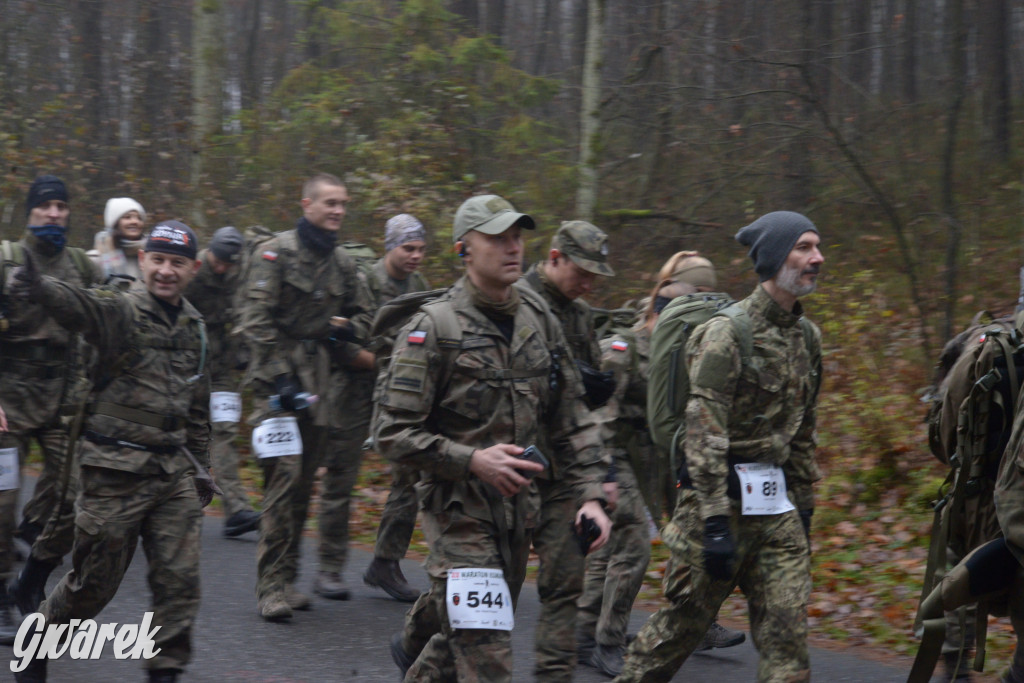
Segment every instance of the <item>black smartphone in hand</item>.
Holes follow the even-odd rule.
[[[518,457],[519,459],[531,461],[542,465],[546,471],[549,466],[549,462],[542,452],[533,445],[529,445]],[[540,473],[536,471],[515,470],[523,477],[530,479]]]

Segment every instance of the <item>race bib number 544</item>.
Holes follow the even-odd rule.
[[[452,629],[484,629],[512,631],[514,624],[514,619],[510,592],[501,570],[490,568],[461,568],[450,570],[448,574],[446,599],[449,621]]]

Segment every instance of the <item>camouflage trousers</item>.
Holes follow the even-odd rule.
[[[160,654],[144,663],[147,668],[184,668],[191,658],[192,629],[200,601],[199,562],[202,516],[192,476],[184,473],[152,475],[120,471],[101,467],[83,466],[81,476],[82,487],[76,503],[75,535],[71,569],[60,581],[39,608],[46,622],[60,624],[73,619],[95,618],[114,596],[133,557],[140,538],[149,567],[147,577],[152,594],[153,625],[161,627],[153,638]]]
[[[616,679],[618,683],[668,681],[701,642],[723,602],[738,584],[747,598],[754,644],[760,654],[757,678],[761,683],[801,683],[811,680],[807,645],[807,607],[811,586],[808,545],[797,511],[769,516],[742,516],[734,511],[730,521],[736,552],[733,578],[716,581],[707,575],[703,566],[703,522],[695,490],[683,489],[672,521],[665,527],[662,536],[672,553],[663,582],[664,594],[670,604],[651,616],[629,647],[623,673]]]
[[[318,523],[319,537],[319,562],[321,571],[342,572],[347,560],[349,540],[349,523],[352,495],[357,480],[362,457],[362,447],[368,435],[373,404],[372,399],[375,376],[368,373],[346,375],[344,396],[337,403],[339,413],[329,429],[325,458],[321,463],[325,470],[321,477]]]
[[[322,459],[327,428],[316,426],[308,416],[300,416],[298,421],[304,454],[260,459],[265,483],[263,507],[260,522],[260,534],[256,552],[257,569],[256,596],[261,598],[272,592],[281,590],[297,581],[301,538],[307,518],[312,487],[316,471]]]
[[[539,520],[533,536],[533,546],[540,559],[537,587],[541,603],[541,610],[534,638],[536,651],[535,676],[540,681],[571,681],[576,664],[576,631],[577,603],[583,593],[584,557],[573,535],[572,528],[578,508],[573,488],[562,481],[537,480],[541,501]]]
[[[619,460],[618,465],[618,503],[612,515],[613,526],[609,542],[595,553],[587,557],[583,591],[579,600],[576,632],[585,639],[607,646],[625,646],[628,624],[633,603],[643,584],[643,578],[650,560],[651,550],[648,527],[643,500],[629,464]]]
[[[374,550],[375,557],[383,560],[398,561],[404,558],[409,547],[416,522],[418,510],[418,503],[415,485],[419,480],[419,472],[393,464],[393,476],[392,485],[380,519]]]
[[[5,581],[13,577],[14,550],[13,541],[16,522],[19,493],[19,488],[0,490],[0,579]],[[19,457],[19,469],[24,459],[20,449],[18,440],[10,433],[0,433],[0,449],[17,448]],[[19,470],[19,486],[21,477]]]
[[[236,513],[253,509],[247,493],[239,475],[239,454],[234,442],[239,430],[238,422],[217,422],[211,424],[210,458],[215,480],[223,492],[222,500],[227,518]]]
[[[452,629],[449,623],[446,604],[447,575],[450,569],[462,567],[503,568],[498,529],[491,521],[477,519],[464,514],[460,506],[454,504],[442,512],[423,511],[423,530],[430,548],[426,567],[430,580],[430,590],[420,596],[406,616],[403,631],[403,650],[418,657],[403,679],[410,683],[457,681],[461,683],[510,683],[513,679],[513,663],[510,632],[480,629]],[[529,531],[520,528],[519,533],[508,531],[512,567],[503,569],[515,605],[525,577],[530,544]],[[506,509],[511,503],[506,499]]]
[[[58,562],[71,551],[74,537],[75,520],[74,503],[78,489],[78,469],[76,463],[71,462],[66,489],[64,485],[63,472],[67,460],[68,440],[67,428],[58,424],[31,430],[13,432],[18,441],[22,463],[27,460],[33,438],[40,444],[43,460],[43,468],[37,480],[33,494],[22,510],[23,524],[34,526],[40,531],[32,549],[32,555],[40,560]]]

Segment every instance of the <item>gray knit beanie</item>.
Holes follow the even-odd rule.
[[[215,231],[208,245],[208,249],[220,261],[229,264],[238,263],[241,259],[241,254],[244,243],[244,239],[241,233],[235,228],[231,226],[226,226]]]
[[[801,235],[809,231],[820,234],[814,224],[806,217],[799,213],[788,211],[778,211],[763,215],[752,223],[739,230],[734,238],[741,244],[750,248],[748,254],[754,262],[755,270],[762,282],[770,279],[779,271]]]

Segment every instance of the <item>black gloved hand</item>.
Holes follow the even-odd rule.
[[[703,559],[706,571],[714,580],[728,580],[732,578],[736,549],[731,534],[728,517],[723,515],[716,515],[705,520]]]
[[[275,377],[275,390],[279,397],[280,401],[281,409],[285,411],[293,411],[297,410],[295,398],[301,391],[301,387],[295,378],[290,374],[283,374]]]
[[[811,507],[810,509],[799,510],[799,516],[807,538],[808,544],[810,546],[811,519],[814,511]]]
[[[613,373],[609,371],[599,371],[583,361],[576,359],[576,364],[581,374],[588,404],[591,409],[604,406],[612,396],[615,390],[616,384]]]
[[[24,301],[31,300],[38,291],[42,279],[31,254],[28,250],[23,250],[24,263],[14,271],[11,285],[7,292],[10,298],[17,301]]]

